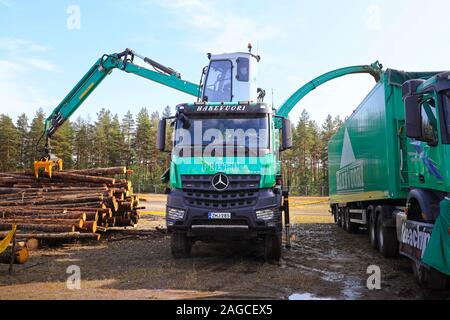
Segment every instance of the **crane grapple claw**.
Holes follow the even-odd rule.
[[[34,164],[34,173],[36,178],[39,178],[39,168],[43,168],[45,173],[46,172],[49,176],[51,179],[52,175],[54,166],[60,170],[64,169],[63,168],[63,162],[61,159],[57,158],[55,159],[43,159],[39,161],[35,161]]]

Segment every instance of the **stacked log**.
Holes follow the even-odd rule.
[[[101,168],[81,170],[59,171],[54,172],[51,178],[43,174],[37,180],[32,172],[0,173],[0,239],[4,238],[7,230],[10,230],[13,224],[17,225],[17,237],[35,246],[37,242],[63,242],[71,240],[93,239],[98,240],[100,237],[99,232],[104,232],[113,227],[130,227],[138,223],[139,217],[138,213],[139,199],[133,192],[131,182],[126,179],[117,179],[117,175],[124,175],[130,173],[125,167],[116,167],[112,168]]]

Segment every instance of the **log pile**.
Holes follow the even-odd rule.
[[[71,240],[90,239],[99,239],[101,233],[112,227],[126,227],[133,226],[138,223],[139,198],[133,194],[131,182],[126,179],[115,179],[119,175],[123,177],[127,172],[125,167],[80,170],[62,171],[54,172],[52,178],[44,175],[36,179],[32,172],[0,173],[0,239],[4,238],[7,231],[11,229],[13,224],[17,224],[17,238],[25,240],[31,247],[43,242],[63,242]]]

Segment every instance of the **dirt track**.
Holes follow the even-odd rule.
[[[284,251],[283,258],[279,264],[273,265],[263,262],[261,244],[212,244],[196,243],[191,259],[179,260],[172,259],[169,248],[169,237],[154,228],[164,224],[158,213],[163,207],[163,197],[150,197],[147,210],[150,214],[144,216],[137,235],[135,229],[122,233],[114,233],[108,236],[108,241],[86,245],[73,244],[57,248],[49,248],[33,253],[27,265],[17,267],[15,275],[7,276],[7,266],[0,266],[0,299],[163,299],[194,298],[266,298],[287,299],[291,297],[304,298],[355,299],[405,299],[450,298],[449,292],[432,292],[421,289],[416,285],[411,274],[409,262],[405,259],[386,260],[379,253],[372,249],[365,234],[349,235],[332,224],[325,204],[313,204],[324,199],[293,199],[293,220],[302,223],[293,227],[296,237],[292,249]],[[382,274],[382,290],[370,291],[366,288],[367,268],[370,264],[380,266]],[[69,265],[78,265],[81,269],[81,290],[68,290],[65,283],[68,276],[65,271]]]

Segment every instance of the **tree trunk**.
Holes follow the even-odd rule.
[[[67,172],[81,175],[98,176],[112,176],[118,174],[126,174],[127,170],[126,171],[126,167],[114,167],[110,168],[98,168],[90,169],[74,170],[70,170]]]
[[[69,232],[64,233],[17,233],[16,236],[17,239],[52,239],[56,240],[67,239],[93,239],[100,240],[100,235],[92,233]],[[0,232],[0,239],[4,238],[8,234],[5,232]]]
[[[10,207],[0,207],[0,217],[4,216],[3,215],[7,216],[9,214],[19,215],[23,215],[28,216],[26,215],[43,214],[52,214],[56,215],[63,214],[67,213],[67,210],[61,209],[47,209],[39,207],[35,208],[36,207],[24,207],[12,206]]]
[[[85,221],[97,221],[99,218],[99,213],[97,212],[89,212],[84,214],[85,216],[84,222]]]
[[[54,219],[36,218],[32,217],[34,218],[22,218],[2,219],[1,222],[4,223],[8,223],[12,224],[15,223],[19,224],[40,225],[56,225],[69,226],[73,226],[81,228],[82,227],[85,220],[80,218],[76,219]]]
[[[98,201],[94,202],[74,203],[61,204],[45,205],[41,207],[48,209],[63,208],[69,211],[71,210],[75,210],[77,211],[82,209],[84,211],[88,211],[87,209],[95,210],[99,209],[106,208],[106,207],[103,201]]]
[[[95,233],[97,230],[97,222],[95,221],[85,221],[80,229],[85,230],[89,232]]]
[[[0,220],[1,218],[8,219],[40,219],[81,219],[86,220],[87,218],[88,213],[74,211],[72,212],[60,214],[45,214],[41,213],[31,214],[22,214],[18,212],[12,212],[0,214]],[[96,212],[92,212],[92,214],[96,214]]]
[[[48,232],[74,232],[76,227],[72,226],[62,225],[48,224],[50,225],[31,224],[19,223],[21,224],[17,224],[17,230],[35,231]],[[1,220],[0,222],[0,230],[11,230],[12,228],[12,224],[10,223],[1,223]]]
[[[83,182],[99,183],[103,183],[109,186],[113,186],[115,183],[115,178],[98,177],[86,175],[82,175],[65,172],[57,171],[53,173],[53,177],[56,179],[65,180],[71,180]]]

